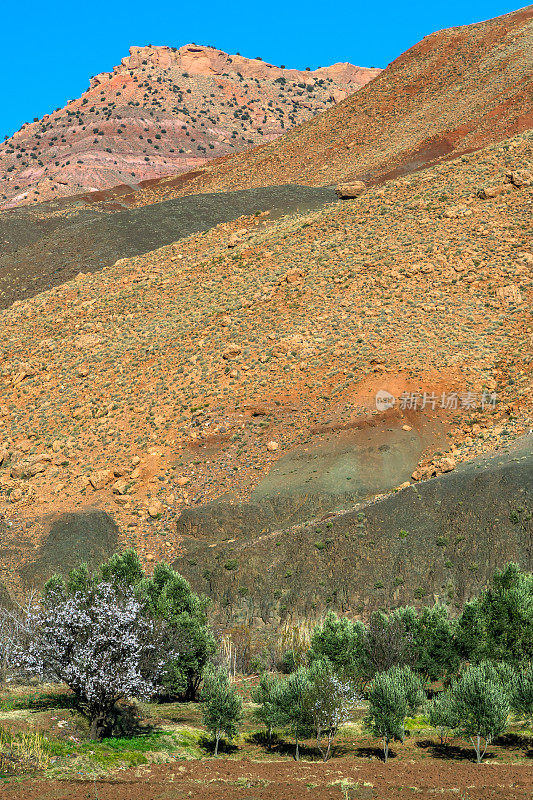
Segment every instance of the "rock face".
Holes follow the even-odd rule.
[[[255,617],[270,625],[319,616],[328,608],[354,615],[364,614],[376,608],[420,602],[431,603],[437,597],[459,607],[479,590],[495,570],[513,559],[529,570],[533,567],[531,540],[533,454],[529,435],[502,452],[465,463],[452,472],[406,488],[383,499],[319,522],[297,526],[275,534],[239,536],[213,545],[213,539],[191,537],[184,539],[184,557],[176,560],[175,567],[191,581],[195,589],[209,593],[215,603],[217,620],[223,624],[248,623]]]
[[[34,561],[25,565],[19,572],[24,585],[41,587],[54,573],[67,574],[70,570],[84,562],[94,569],[118,549],[118,529],[112,518],[103,511],[95,510],[62,514],[49,521],[49,532],[45,536]]]
[[[338,64],[313,71],[280,68],[257,59],[249,59],[208,47],[187,45],[179,49],[167,47],[132,47],[128,56],[110,72],[103,72],[91,78],[89,88],[82,96],[37,122],[27,124],[0,146],[0,208],[103,189],[123,184],[127,186],[158,177],[173,175],[202,166],[211,159],[239,151],[275,138],[292,127],[307,120],[357,90],[377,75],[381,70],[356,67],[350,64]]]

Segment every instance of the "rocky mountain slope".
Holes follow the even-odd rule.
[[[265,214],[274,215],[315,208],[337,199],[333,188],[286,185],[281,187],[262,187],[234,192],[205,194],[174,198],[170,200],[130,209],[122,196],[116,197],[116,189],[76,198],[66,198],[33,205],[25,205],[0,213],[0,240],[3,244],[0,254],[0,308],[7,307],[17,300],[29,297],[71,278],[79,273],[96,271],[120,258],[139,255],[196,232],[209,229],[221,222],[231,221],[242,215]],[[113,194],[112,200],[101,198]]]
[[[244,187],[293,182],[319,186],[359,177],[371,182],[411,171],[497,141],[533,126],[533,6],[515,12],[482,23],[439,31],[428,36],[393,62],[371,83],[355,94],[276,141],[253,150],[214,162],[176,187],[164,181],[137,194],[135,203],[148,203],[182,193],[229,190]]]
[[[455,471],[418,484],[413,484],[374,502],[360,504],[350,510],[288,528],[257,535],[250,530],[233,537],[184,536],[185,557],[177,559],[175,565],[197,589],[212,596],[215,618],[222,627],[243,625],[257,631],[273,625],[276,629],[290,622],[320,618],[330,608],[350,614],[368,616],[371,611],[416,602],[431,603],[437,599],[459,609],[481,589],[501,565],[514,560],[530,571],[533,567],[532,524],[533,492],[533,437],[523,437],[490,457],[484,456],[460,465]]]
[[[292,525],[301,513],[333,511],[418,480],[453,471],[455,465],[512,441],[531,427],[531,328],[528,314],[533,256],[530,239],[533,134],[526,133],[369,190],[358,199],[275,220],[260,214],[236,220],[69,281],[1,312],[0,488],[4,526],[0,580],[10,587],[21,585],[20,567],[37,558],[49,514],[101,509],[117,521],[120,544],[135,544],[146,561],[182,555],[182,535],[190,531],[194,512],[209,502],[247,502],[251,492],[270,510],[263,527]],[[394,409],[381,415],[374,399],[379,390],[395,395]],[[372,465],[384,460],[395,467],[372,481]],[[290,500],[276,505],[276,498],[292,487]]]
[[[91,79],[89,89],[65,107],[24,126],[0,146],[0,208],[124,184],[131,185],[160,176],[172,175],[204,165],[209,159],[250,148],[262,142],[269,141],[356,91],[377,75],[381,70],[361,68],[345,63],[309,71],[280,68],[263,62],[225,53],[215,48],[187,45],[179,49],[150,46],[132,47],[128,56],[111,73],[101,73]]]

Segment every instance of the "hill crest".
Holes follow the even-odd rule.
[[[313,71],[286,69],[236,55],[232,56],[214,48],[187,45],[179,49],[167,47],[132,47],[129,54],[111,71],[93,76],[86,91],[63,108],[25,125],[0,145],[0,209],[113,187],[119,184],[135,186],[145,180],[181,173],[204,165],[213,158],[241,151],[273,139],[346,97],[380,73],[380,69],[367,69],[340,63]]]

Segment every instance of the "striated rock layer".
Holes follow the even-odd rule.
[[[111,187],[178,173],[203,165],[212,158],[244,150],[277,137],[285,131],[342,100],[379,74],[380,70],[361,68],[345,63],[310,71],[280,68],[256,59],[252,60],[208,47],[187,45],[179,49],[167,47],[132,47],[119,66],[91,78],[89,89],[62,109],[26,125],[0,146],[0,208]]]

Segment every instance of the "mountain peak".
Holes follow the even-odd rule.
[[[273,139],[355,92],[379,73],[380,69],[367,69],[348,64],[336,64],[314,70],[287,69],[238,55],[230,55],[213,47],[188,44],[180,48],[164,46],[131,46],[129,53],[112,71],[100,73],[91,78],[88,90],[62,108],[24,127],[0,146],[0,208],[103,189],[181,173],[202,166],[211,159],[244,150]]]

